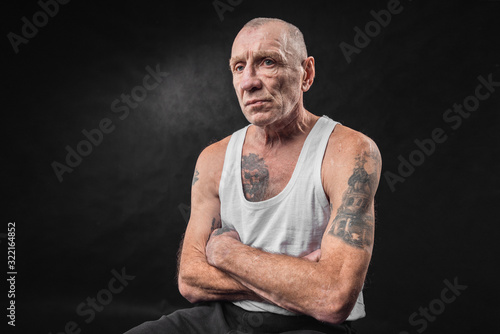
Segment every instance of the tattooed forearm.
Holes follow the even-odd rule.
[[[329,231],[329,234],[340,238],[349,245],[359,248],[371,247],[373,240],[373,233],[374,217],[369,213],[377,183],[376,172],[368,174],[364,167],[366,160],[363,156],[359,155],[356,159],[355,167],[351,176],[348,181],[348,189],[343,193],[342,203],[337,211],[337,214]]]
[[[195,171],[192,182],[192,186],[194,186],[195,183],[199,180],[198,175],[199,177],[199,172],[196,168]]]

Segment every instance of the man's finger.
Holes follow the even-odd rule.
[[[314,251],[307,255],[302,257],[304,259],[309,260],[307,261],[317,262],[320,260],[321,256],[321,249],[318,249]]]

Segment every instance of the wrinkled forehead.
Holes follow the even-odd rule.
[[[232,47],[231,58],[247,58],[250,54],[265,51],[273,51],[279,53],[284,58],[288,58],[292,56],[292,53],[289,47],[289,42],[287,38],[287,34],[285,28],[282,24],[270,23],[257,27],[245,27],[239,32],[235,39]]]

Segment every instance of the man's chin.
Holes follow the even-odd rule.
[[[260,115],[255,115],[251,117],[248,120],[250,123],[256,126],[260,127],[264,127],[269,125],[272,124],[273,119],[269,116],[271,115],[262,115],[258,114]]]
[[[250,112],[246,113],[246,117],[249,122],[254,125],[261,127],[263,127],[270,124],[274,121],[275,117],[275,115],[271,112],[272,111],[268,109],[266,110],[251,110]]]

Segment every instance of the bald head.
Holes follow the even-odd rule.
[[[294,25],[283,20],[275,18],[255,18],[246,23],[243,27],[242,30],[246,28],[259,28],[266,25],[273,24],[278,27],[282,29],[284,33],[283,37],[286,43],[287,51],[291,53],[293,57],[297,59],[300,62],[307,58],[307,50],[303,35],[301,31]]]
[[[289,124],[292,120],[305,115],[306,111],[303,105],[303,93],[308,91],[314,80],[314,57],[308,56],[303,36],[299,29],[293,25],[278,19],[258,18],[250,21],[240,30],[233,43],[229,64],[233,77],[233,85],[243,112],[249,122],[260,127],[269,129],[282,124]]]

